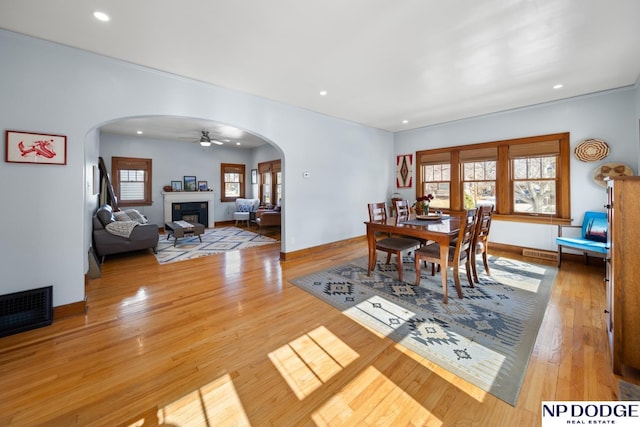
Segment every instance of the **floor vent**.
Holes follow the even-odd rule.
[[[547,260],[551,260],[556,261],[557,259],[557,253],[555,252],[547,251],[532,249],[523,249],[522,254],[523,256],[537,258]]]
[[[52,315],[53,311],[52,302],[52,286],[40,288],[3,295],[0,295],[0,337],[1,337],[52,324]]]

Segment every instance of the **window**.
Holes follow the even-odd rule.
[[[436,197],[430,204],[431,208],[442,209],[450,209],[450,194],[451,174],[450,153],[437,153],[432,155],[422,157],[421,163],[422,189],[421,195],[432,194]]]
[[[222,193],[221,201],[224,202],[235,201],[236,198],[244,198],[245,194],[245,165],[241,164],[233,164],[221,163],[221,183]]]
[[[524,144],[511,148],[509,153],[512,176],[512,190],[513,196],[512,211],[516,213],[547,214],[556,214],[556,197],[558,184],[557,175],[557,168],[559,152],[558,144],[552,141],[542,144]]]
[[[482,204],[490,204],[495,205],[496,201],[497,157],[497,147],[489,147],[477,149],[466,150],[460,151],[460,162],[462,170],[462,175],[463,207],[466,209],[472,208]]]
[[[280,205],[282,197],[282,182],[281,161],[278,160],[258,164],[258,168],[260,179],[260,193],[259,197],[262,204],[267,205]]]
[[[415,158],[419,159],[417,197],[430,192],[436,196],[430,206],[456,211],[490,203],[495,205],[497,217],[504,220],[511,219],[521,221],[563,223],[570,219],[570,180],[569,168],[570,158],[569,133],[548,135],[431,150],[418,151]]]
[[[118,201],[118,206],[139,206],[152,204],[151,195],[151,186],[152,160],[139,158],[112,157],[112,173],[114,190]]]

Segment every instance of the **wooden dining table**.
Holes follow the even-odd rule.
[[[442,282],[443,302],[448,304],[448,293],[447,278],[449,247],[450,243],[458,236],[461,222],[460,217],[453,215],[452,216],[444,215],[439,219],[429,219],[425,220],[417,219],[413,215],[409,221],[404,222],[398,221],[398,217],[389,217],[384,221],[366,221],[368,248],[368,276],[375,267],[377,259],[376,248],[376,235],[379,233],[388,233],[410,237],[414,237],[426,240],[434,241],[440,245],[440,261]],[[458,297],[462,299],[462,293],[458,289]]]

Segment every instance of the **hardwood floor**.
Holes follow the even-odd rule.
[[[605,331],[603,268],[566,261],[559,272],[516,408],[508,405],[389,340],[353,322],[337,310],[290,284],[287,280],[366,254],[365,240],[286,262],[279,261],[279,244],[159,266],[150,251],[107,258],[100,277],[87,284],[88,315],[58,320],[51,326],[0,339],[0,425],[32,426],[117,425],[213,426],[228,425],[320,426],[328,425],[539,426],[541,400],[617,400],[617,383],[612,371]],[[639,383],[637,373],[630,373],[630,381]]]

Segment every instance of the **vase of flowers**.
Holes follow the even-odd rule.
[[[417,215],[428,215],[430,202],[434,199],[434,195],[431,193],[426,194],[428,195],[421,196],[417,198],[414,204],[415,211]]]

